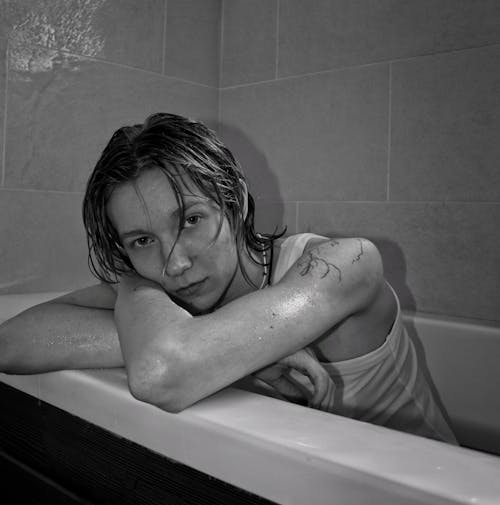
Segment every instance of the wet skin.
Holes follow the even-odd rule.
[[[175,301],[193,314],[205,313],[253,290],[243,277],[239,266],[236,242],[227,217],[221,216],[220,207],[205,195],[188,179],[181,181],[185,206],[185,214],[181,232],[178,237],[180,213],[176,197],[165,175],[158,168],[143,173],[135,183],[124,183],[113,191],[107,206],[108,214],[120,237],[122,246],[137,272],[140,276],[160,284]],[[258,281],[261,277],[261,267],[257,265],[246,255],[242,253],[242,261],[251,277]]]

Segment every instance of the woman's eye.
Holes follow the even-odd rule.
[[[201,218],[201,216],[197,215],[193,215],[188,217],[185,219],[185,225],[189,226],[193,226],[197,224]]]
[[[135,239],[132,243],[132,248],[142,248],[146,247],[152,243],[152,239],[149,237],[142,237]]]

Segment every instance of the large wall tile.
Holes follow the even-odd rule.
[[[221,87],[274,79],[276,72],[277,0],[232,0],[224,3],[223,22],[223,53],[221,83]]]
[[[0,293],[16,293],[42,291],[62,291],[74,289],[97,281],[91,276],[87,264],[87,249],[81,215],[81,194],[71,194],[29,191],[13,191],[0,189],[0,233],[5,239],[0,242]]]
[[[161,72],[162,68],[164,21],[165,0],[110,0],[93,0],[101,5],[95,16],[95,29],[102,35],[104,42],[101,57],[109,61],[117,62],[156,72]],[[89,2],[78,2],[83,6]],[[88,55],[84,52],[79,54]]]
[[[167,21],[165,43],[165,68],[164,73],[169,76],[176,77],[217,87],[219,83],[219,65],[221,0],[167,0]]]
[[[496,0],[422,0],[416,1],[384,0],[316,0],[309,2],[302,0],[280,0],[279,76],[288,76],[365,63],[486,45],[500,43],[500,2]]]
[[[287,235],[296,233],[296,212],[297,204],[294,202],[277,202],[265,200],[256,200],[255,223],[255,228],[258,233],[272,233],[281,232],[285,230]]]
[[[0,186],[2,185],[4,170],[3,162],[4,156],[3,157],[4,149],[4,129],[5,111],[4,107],[5,103],[6,83],[7,76],[6,75],[6,59],[7,41],[0,37]]]
[[[321,204],[305,203],[299,205],[299,230],[339,236],[362,236],[372,239],[379,247],[382,253],[387,278],[396,289],[406,308],[461,317],[500,320],[499,304],[500,296],[500,269],[498,264],[500,204],[434,203],[330,203]]]
[[[391,167],[390,196],[395,200],[463,200],[500,201],[500,144],[499,140],[500,124],[500,45],[456,53],[425,57],[393,64],[392,100]]]
[[[104,63],[72,58],[63,59],[47,51],[33,51],[33,59],[41,62],[35,70],[27,71],[11,58],[9,75],[6,162],[6,187],[16,188],[49,189],[68,191],[82,191],[86,180],[98,157],[114,130],[123,125],[142,121],[151,113],[160,111],[179,113],[215,123],[217,115],[217,91],[211,88],[185,83],[159,75]]]
[[[388,66],[382,65],[346,70],[229,89],[221,91],[221,121],[225,139],[247,168],[257,195],[270,199],[299,200],[378,200],[386,198],[387,143],[388,131]]]
[[[22,54],[26,53],[26,48],[34,45],[60,51],[64,51],[79,55],[100,58],[153,71],[161,72],[163,32],[164,0],[144,0],[140,2],[133,0],[90,0],[83,2],[76,0],[17,0],[13,2],[3,2],[0,23],[0,33],[9,37],[11,49]]]

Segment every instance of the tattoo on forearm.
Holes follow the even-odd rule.
[[[364,254],[363,245],[363,243],[361,239],[357,239],[360,245],[360,251],[358,255],[352,260],[352,264],[360,260],[361,256],[365,255]]]
[[[341,282],[342,278],[342,273],[340,269],[335,265],[333,263],[329,262],[315,254],[314,255],[314,251],[317,251],[317,247],[302,256],[297,263],[297,266],[300,272],[299,272],[302,277],[314,270],[319,270],[320,279],[326,277],[332,270],[332,269],[336,271],[338,277],[338,281]],[[333,248],[334,244],[331,244]]]

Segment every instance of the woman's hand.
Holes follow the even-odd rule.
[[[334,398],[335,386],[330,376],[318,361],[313,351],[306,347],[253,374],[256,377],[261,380],[282,395],[286,399],[298,403],[303,403],[305,399],[310,407],[325,411],[333,412],[334,406]],[[305,376],[308,377],[314,389],[312,395],[307,388],[295,380],[290,374],[293,369]]]

